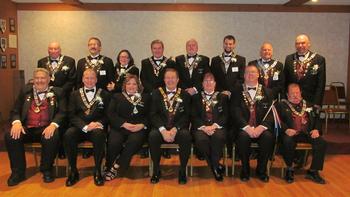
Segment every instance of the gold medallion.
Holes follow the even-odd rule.
[[[38,107],[37,105],[34,109],[35,114],[36,113],[39,113],[40,111],[39,105]]]

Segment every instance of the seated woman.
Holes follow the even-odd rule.
[[[147,136],[148,119],[148,115],[150,103],[150,97],[145,94],[141,94],[142,88],[139,79],[136,75],[126,75],[122,89],[122,93],[116,93],[111,100],[108,110],[108,116],[110,123],[110,127],[111,129],[108,138],[106,165],[107,169],[104,180],[109,181],[113,179],[122,171],[128,168],[132,157],[142,146]]]
[[[202,82],[203,90],[201,93],[194,95],[192,103],[192,125],[195,144],[198,149],[204,156],[208,164],[211,168],[213,172],[214,176],[217,181],[222,181],[223,179],[224,168],[219,162],[225,142],[226,128],[225,129],[228,113],[227,100],[227,96],[215,91],[216,82],[212,73],[206,73]]]
[[[117,62],[115,66],[115,69],[116,81],[109,84],[108,89],[117,93],[123,92],[122,91],[122,89],[123,83],[127,74],[132,74],[137,76],[138,78],[139,74],[139,70],[134,64],[134,60],[131,54],[128,50],[124,49],[120,51],[117,56]]]

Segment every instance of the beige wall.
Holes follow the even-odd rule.
[[[300,33],[306,33],[311,36],[312,50],[325,56],[327,63],[327,81],[341,81],[346,82],[347,74],[350,14],[339,13],[255,13],[243,12],[239,13],[221,12],[158,12],[124,11],[18,11],[19,33],[19,53],[20,69],[25,69],[26,79],[29,79],[38,59],[47,55],[47,44],[54,40],[61,42],[63,53],[78,59],[87,55],[87,39],[91,36],[97,36],[102,39],[103,53],[115,60],[116,53],[123,48],[129,49],[135,58],[135,62],[139,67],[141,59],[150,56],[149,43],[154,39],[159,38],[165,42],[165,55],[174,57],[185,52],[185,41],[193,37],[199,41],[200,53],[213,57],[222,51],[222,38],[227,34],[232,34],[238,39],[236,52],[246,57],[248,61],[258,57],[258,49],[262,42],[269,41],[274,45],[275,57],[283,62],[286,55],[294,52],[294,40],[296,35]]]

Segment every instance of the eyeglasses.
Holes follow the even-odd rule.
[[[215,81],[213,80],[205,80],[202,82],[210,84],[215,83]]]

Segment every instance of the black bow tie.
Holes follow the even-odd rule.
[[[213,94],[214,93],[210,93],[212,94],[204,92],[205,95],[208,96],[212,96]]]
[[[50,60],[51,63],[55,63],[53,62],[58,63],[58,60]]]
[[[252,90],[256,90],[256,87],[248,87],[247,89],[249,90],[247,91]]]
[[[92,92],[92,93],[96,90],[92,89],[86,89],[85,92],[87,93]]]
[[[163,58],[153,58],[154,61],[163,61]]]
[[[305,55],[299,55],[298,53],[298,57],[305,57]]]
[[[271,61],[269,60],[262,60],[262,63],[269,63]]]
[[[38,96],[39,95],[47,93],[47,91],[43,91],[41,92],[37,92]]]
[[[95,60],[93,59],[97,60],[99,57],[99,55],[95,57],[90,56],[90,60]]]
[[[230,55],[226,55],[225,53],[224,57],[233,57]]]
[[[177,92],[175,91],[168,91],[166,92],[169,96],[169,94],[175,94]]]
[[[187,55],[188,60],[190,58],[195,58],[197,56],[195,55]]]

